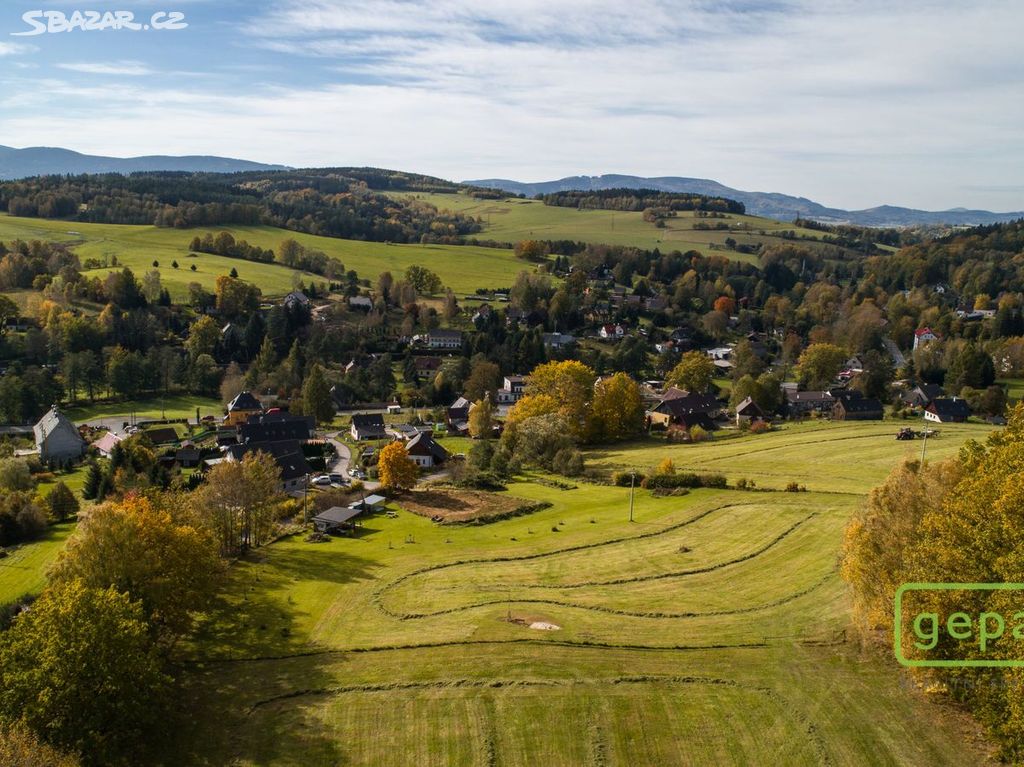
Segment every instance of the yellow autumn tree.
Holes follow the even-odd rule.
[[[555,402],[556,409],[543,412],[536,412],[532,415],[542,415],[548,412],[558,412],[564,416],[574,436],[580,440],[585,434],[591,406],[593,400],[596,375],[593,369],[578,361],[568,360],[550,362],[537,366],[527,380],[526,393],[529,397],[546,397],[546,400],[535,400],[533,404]]]
[[[493,407],[488,399],[485,397],[476,402],[469,414],[469,421],[468,425],[470,435],[474,438],[488,438],[492,435],[493,417]]]
[[[589,440],[598,442],[618,441],[639,435],[644,429],[644,408],[639,385],[628,375],[621,372],[598,381],[595,386],[588,427]]]
[[[384,447],[380,452],[378,460],[378,468],[379,480],[382,487],[392,490],[408,489],[415,486],[419,471],[417,465],[409,456],[405,447],[401,442],[395,441]]]

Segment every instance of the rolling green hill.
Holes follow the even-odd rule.
[[[663,250],[696,250],[706,255],[718,255],[757,264],[757,256],[726,249],[725,240],[730,237],[743,245],[791,243],[780,236],[783,231],[793,232],[798,236],[811,238],[800,243],[812,248],[822,247],[821,232],[796,227],[792,224],[755,216],[728,214],[723,218],[698,218],[692,211],[682,211],[667,220],[664,229],[642,219],[642,213],[607,210],[581,210],[546,205],[540,201],[509,198],[502,200],[483,200],[462,194],[431,194],[397,191],[393,196],[419,198],[439,208],[482,218],[485,226],[478,238],[512,242],[526,239],[571,240]],[[700,230],[693,227],[699,223],[710,225],[727,224],[730,230]]]
[[[110,263],[115,256],[119,265],[129,267],[139,276],[153,268],[152,261],[158,261],[163,283],[177,300],[186,296],[189,282],[198,282],[211,290],[217,277],[237,268],[240,278],[254,282],[269,296],[280,296],[292,289],[295,270],[276,264],[264,264],[206,254],[189,255],[188,246],[192,238],[210,232],[229,231],[236,238],[264,248],[274,249],[286,238],[294,238],[306,247],[319,250],[342,261],[347,269],[355,269],[362,278],[373,280],[383,271],[391,271],[397,278],[410,264],[422,265],[438,273],[445,285],[460,293],[471,293],[478,288],[509,287],[520,271],[532,268],[507,249],[466,246],[390,244],[313,236],[265,226],[243,226],[179,229],[140,226],[80,223],[0,215],[0,240],[37,239],[69,242],[82,260],[93,258]],[[324,278],[304,273],[300,277],[306,281]],[[105,274],[113,268],[101,268],[88,274]],[[174,270],[171,265],[176,259],[180,267]]]

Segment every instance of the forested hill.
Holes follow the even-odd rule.
[[[0,183],[0,210],[16,216],[66,219],[81,222],[179,227],[266,224],[317,235],[376,241],[454,243],[481,230],[481,224],[469,216],[438,211],[434,206],[418,200],[390,198],[384,191],[455,192],[459,187],[449,182],[427,176],[367,168],[327,169],[238,173],[234,174],[153,172],[123,175],[46,176]]]
[[[285,166],[267,164],[231,158],[201,155],[183,156],[154,155],[128,158],[90,155],[55,147],[39,147],[17,148],[0,146],[0,179],[14,179],[53,174],[78,174],[125,173],[155,171],[209,172],[224,173],[251,171],[284,170]]]

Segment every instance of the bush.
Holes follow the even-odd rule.
[[[556,453],[552,461],[552,468],[556,473],[572,477],[581,475],[584,470],[584,460],[582,454],[578,449],[572,448],[563,448]]]
[[[750,423],[749,430],[751,434],[761,434],[769,432],[772,430],[772,426],[769,422],[762,420],[757,420]]]
[[[711,439],[711,435],[707,430],[695,424],[689,431],[690,440],[695,443],[702,442]]]
[[[756,486],[755,481],[746,478],[742,478],[737,481],[735,487],[740,490],[753,490]]]
[[[702,487],[709,488],[727,488],[726,476],[719,474],[712,474],[700,475],[693,473],[678,473],[673,475],[657,475],[645,478],[641,486],[647,489],[659,489],[696,488]]]
[[[633,481],[633,472],[623,471],[613,473],[612,480],[613,485],[621,487],[629,487]],[[637,485],[644,486],[645,475],[641,473],[635,473],[635,481]]]
[[[806,487],[800,485],[796,481],[792,481],[787,484],[785,491],[788,492],[806,492]]]

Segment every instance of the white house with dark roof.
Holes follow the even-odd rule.
[[[86,444],[79,433],[77,427],[53,405],[50,409],[33,428],[36,446],[43,461],[65,461],[80,458],[86,449]]]

